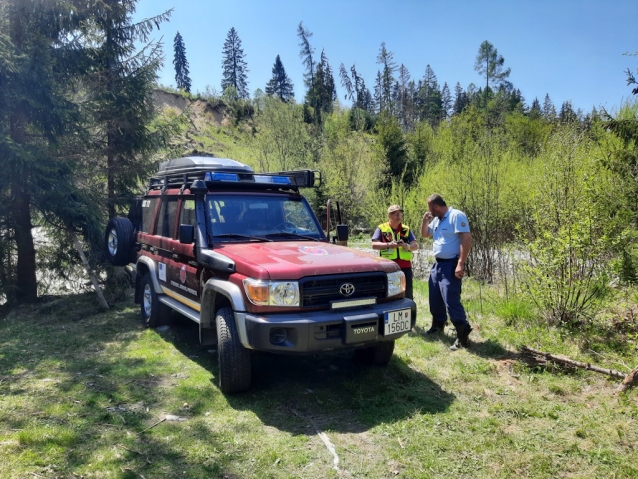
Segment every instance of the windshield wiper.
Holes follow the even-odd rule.
[[[265,236],[266,238],[275,237],[285,236],[286,237],[292,237],[304,239],[312,241],[320,241],[320,239],[313,237],[289,232],[281,231],[282,232],[266,234]]]
[[[245,235],[241,234],[232,233],[229,233],[225,234],[213,235],[212,238],[226,238],[243,239],[247,239],[256,241],[267,242],[272,242],[272,240],[265,237]]]

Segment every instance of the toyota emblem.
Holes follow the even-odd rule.
[[[355,291],[355,287],[353,284],[349,283],[345,283],[341,285],[339,290],[342,295],[345,296],[351,296]]]

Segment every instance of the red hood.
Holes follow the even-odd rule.
[[[293,280],[312,275],[341,274],[376,271],[392,272],[400,269],[395,262],[385,259],[373,254],[342,246],[326,243],[302,241],[228,244],[215,248],[216,252],[224,255],[235,261],[238,273],[255,278],[276,280],[287,279]]]

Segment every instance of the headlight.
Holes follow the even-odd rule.
[[[298,307],[300,303],[299,284],[295,281],[271,281],[257,280],[248,278],[243,280],[244,289],[248,298],[253,304],[260,305],[282,306],[291,307]]]
[[[402,271],[397,271],[399,272],[388,273],[387,276],[388,283],[387,294],[388,297],[397,295],[405,291],[406,285],[405,276]]]

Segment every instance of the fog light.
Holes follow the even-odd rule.
[[[286,329],[282,328],[274,328],[270,330],[270,342],[273,344],[283,344],[287,339],[287,333]]]

